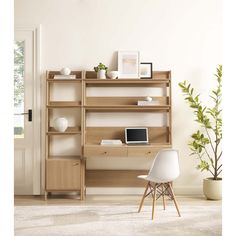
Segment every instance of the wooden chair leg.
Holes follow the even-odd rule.
[[[163,204],[163,208],[165,211],[165,195],[164,188],[164,184],[162,184],[162,192]]]
[[[142,199],[140,203],[139,209],[138,212],[140,212],[143,205],[144,200],[147,193],[150,182],[151,181],[149,181],[146,186]]]
[[[174,193],[172,188],[171,183],[168,183],[169,188],[171,192],[172,198],[173,196],[174,203],[178,213],[179,217],[181,217],[178,206]]]
[[[152,221],[154,218],[155,207],[156,201],[156,190],[157,184],[155,184],[154,187],[154,194],[153,199],[152,212]]]

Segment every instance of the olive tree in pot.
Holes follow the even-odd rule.
[[[194,90],[191,85],[186,83],[186,81],[179,83],[179,85],[185,97],[185,99],[189,105],[194,111],[195,121],[199,123],[200,129],[195,132],[191,137],[189,144],[191,151],[191,155],[195,155],[199,159],[199,163],[196,168],[202,171],[208,171],[212,176],[203,180],[203,191],[207,199],[218,200],[222,199],[222,179],[220,176],[222,169],[221,157],[222,155],[221,145],[222,135],[221,101],[222,91],[222,65],[218,65],[217,72],[215,76],[217,80],[217,84],[216,89],[212,90],[210,97],[213,102],[213,107],[203,106],[199,98],[200,94],[194,96]]]

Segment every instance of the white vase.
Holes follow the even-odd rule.
[[[222,179],[217,180],[213,180],[213,178],[207,178],[203,180],[203,189],[204,195],[205,195],[207,199],[212,200],[221,200],[222,198]]]
[[[97,74],[97,78],[100,79],[106,79],[106,70],[98,70]]]
[[[59,132],[63,132],[67,129],[68,125],[68,120],[66,118],[62,117],[57,117],[59,118],[54,119],[53,124],[54,129]]]

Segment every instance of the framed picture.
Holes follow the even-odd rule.
[[[140,77],[139,74],[140,59],[139,58],[139,51],[118,51],[118,64],[119,78],[136,79]]]
[[[152,77],[152,63],[146,62],[142,62],[144,63],[140,63],[140,78],[143,79],[151,79]]]

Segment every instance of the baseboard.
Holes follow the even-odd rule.
[[[124,195],[130,195],[143,194],[144,188],[132,187],[124,188],[126,187],[115,187],[117,188],[111,187],[87,187],[86,190],[86,194],[91,195],[114,195],[112,194],[117,195],[121,194]],[[198,195],[202,194],[202,186],[174,186],[174,191],[176,195]]]

